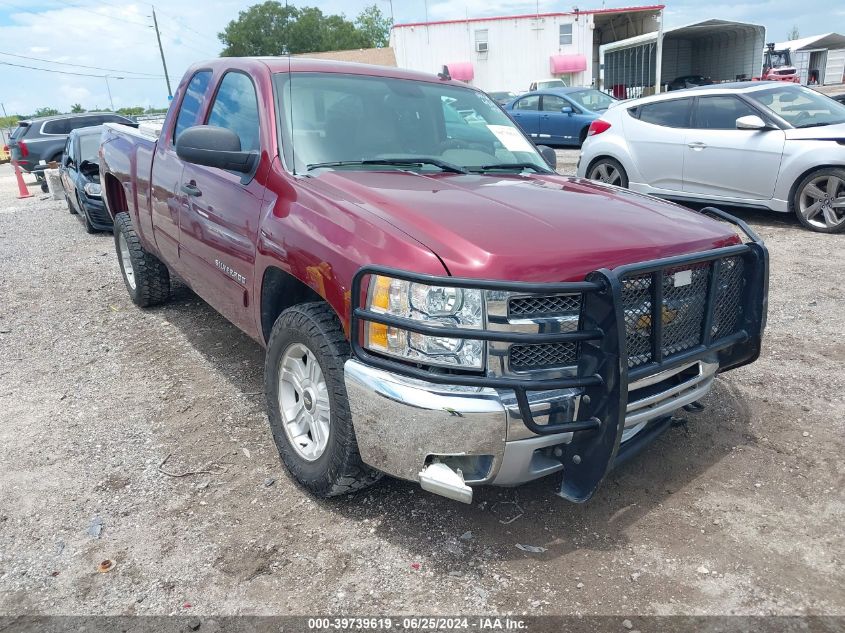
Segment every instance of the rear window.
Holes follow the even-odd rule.
[[[30,125],[28,124],[19,124],[14,130],[10,136],[11,140],[17,139],[25,135],[26,131],[29,129]]]
[[[687,98],[644,104],[629,110],[632,116],[639,119],[644,122],[661,126],[679,128],[689,127],[690,114],[691,110],[691,99]]]

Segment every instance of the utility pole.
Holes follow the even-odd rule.
[[[152,16],[157,39],[162,61],[169,99],[172,99],[172,92],[164,54],[162,45],[154,5],[152,8]]]

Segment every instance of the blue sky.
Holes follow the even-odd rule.
[[[109,88],[115,108],[134,105],[167,106],[167,94],[154,33],[150,25],[150,4],[115,0],[0,0],[0,63],[46,67],[95,76],[66,75],[36,71],[0,64],[0,100],[8,113],[30,113],[40,106],[51,106],[65,111],[78,102],[88,109],[110,107]],[[697,0],[668,0],[665,18],[667,27],[712,18],[754,22],[767,26],[768,41],[782,41],[795,24],[802,37],[828,31],[845,32],[845,4],[840,0],[814,0],[810,11],[792,0],[769,0],[753,2],[708,3]],[[240,11],[255,3],[247,0],[171,0],[156,7],[172,84],[174,88],[185,69],[194,62],[217,54],[221,47],[215,35]],[[423,21],[427,15],[431,20],[533,12],[539,3],[540,11],[570,11],[575,4],[568,0],[393,0],[394,19],[398,22]],[[316,0],[294,3],[320,7],[325,13],[343,13],[350,18],[375,1],[387,15],[391,12],[389,0]],[[620,7],[651,2],[596,0],[578,8]],[[51,65],[22,57],[46,59],[67,65]]]

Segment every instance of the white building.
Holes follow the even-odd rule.
[[[659,28],[663,5],[620,9],[578,10],[568,13],[548,13],[394,25],[391,34],[391,43],[399,67],[434,73],[447,66],[453,78],[465,81],[488,91],[506,90],[525,91],[533,80],[559,77],[572,86],[596,86],[599,75],[599,49],[602,44],[655,31]]]
[[[805,85],[825,85],[845,83],[845,36],[835,33],[828,33],[776,44],[776,50],[789,49],[791,52],[792,62],[799,72],[801,83]]]

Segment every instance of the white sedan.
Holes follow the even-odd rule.
[[[622,102],[612,107],[592,124],[579,160],[578,175],[652,195],[688,201],[758,207],[780,212],[794,212],[803,225],[815,231],[831,233],[845,230],[845,106],[815,91],[793,84],[763,81],[705,86]]]

